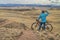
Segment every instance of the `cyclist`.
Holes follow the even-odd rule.
[[[45,29],[45,27],[46,19],[49,13],[48,11],[42,10],[42,11],[38,18],[37,19],[37,20],[41,20],[38,30],[38,32],[41,28],[41,26],[44,31]],[[43,28],[42,26],[43,24]]]

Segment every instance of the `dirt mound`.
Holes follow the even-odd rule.
[[[7,19],[0,18],[0,25],[6,23]]]
[[[4,27],[9,28],[13,28],[24,29],[26,30],[28,28],[25,24],[16,22],[12,22],[3,26]]]
[[[26,30],[28,28],[24,23],[20,23],[13,21],[6,19],[0,18],[0,27],[11,28],[13,28],[24,29]]]
[[[7,19],[0,18],[0,27],[1,27],[12,22],[13,21],[11,21]]]

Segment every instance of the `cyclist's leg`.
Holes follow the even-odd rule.
[[[45,30],[45,23],[44,21],[42,29]]]
[[[38,31],[40,31],[42,24],[42,22],[40,22],[40,24],[38,28]]]

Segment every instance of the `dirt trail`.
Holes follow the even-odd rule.
[[[22,36],[20,36],[18,40],[60,40],[60,35],[58,33],[52,32],[48,32],[44,31],[40,32],[35,32],[31,30],[23,30],[23,32]]]
[[[33,32],[32,30],[24,30],[23,33],[23,35],[19,37],[19,39],[17,40],[39,40],[38,36],[34,33]]]

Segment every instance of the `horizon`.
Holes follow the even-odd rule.
[[[40,6],[43,7],[41,6],[45,7],[43,6],[48,7],[55,6],[59,6],[60,8],[60,5],[53,5],[45,4],[47,5],[39,4],[0,4],[0,8],[1,7],[7,6],[5,7],[14,6],[38,6],[38,7]]]

